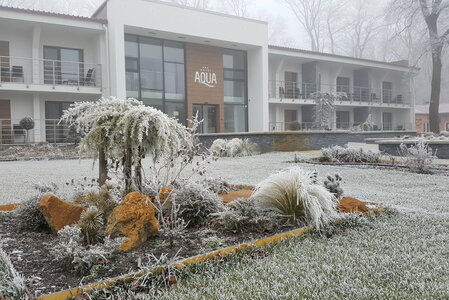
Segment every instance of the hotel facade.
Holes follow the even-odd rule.
[[[36,123],[28,138],[32,142],[66,142],[69,131],[64,124],[57,123],[63,110],[76,101],[93,101],[103,96],[132,97],[161,110],[183,123],[197,113],[204,121],[200,129],[201,133],[284,131],[314,129],[315,92],[339,92],[343,95],[335,104],[335,112],[328,126],[330,130],[347,130],[371,119],[376,130],[414,130],[414,102],[410,89],[414,71],[403,62],[388,63],[268,45],[268,25],[263,22],[149,0],[108,0],[91,17],[86,18],[0,6],[0,144],[16,144],[25,141],[25,135],[19,124],[22,117],[32,117]]]

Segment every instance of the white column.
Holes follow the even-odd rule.
[[[124,99],[126,96],[125,55],[124,46],[124,25],[119,22],[116,24],[110,24],[113,25],[109,27],[109,50],[110,48],[109,57],[109,70],[111,89],[111,96]]]
[[[39,84],[40,82],[40,78],[41,74],[40,69],[41,71],[40,56],[40,48],[41,32],[41,28],[39,27],[34,27],[33,31],[32,46],[32,74],[31,83],[35,84]]]
[[[33,97],[33,118],[35,122],[34,135],[34,142],[38,143],[41,142],[45,142],[45,118],[44,113],[41,109],[40,95],[34,92]]]

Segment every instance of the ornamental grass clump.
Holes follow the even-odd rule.
[[[354,149],[346,147],[336,146],[332,146],[334,147],[322,148],[321,151],[322,153],[319,159],[322,162],[344,162],[367,163],[381,163],[381,153],[375,153],[369,150],[365,152],[362,148],[358,149]]]
[[[6,299],[4,300],[12,299],[16,299],[23,300],[30,299],[27,290],[23,277],[15,270],[7,254],[0,248],[0,299]]]
[[[256,188],[253,198],[265,207],[273,209],[283,216],[287,218],[292,222],[314,227],[319,230],[337,217],[336,205],[337,203],[335,196],[330,192],[316,180],[316,172],[306,171],[298,167],[294,167],[288,170],[273,174],[259,184]]]
[[[253,143],[248,139],[235,138],[230,140],[220,139],[216,139],[210,147],[210,151],[217,156],[226,157],[242,157],[255,155],[259,153],[257,144]]]

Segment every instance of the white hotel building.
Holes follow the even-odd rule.
[[[30,140],[36,142],[65,142],[68,129],[57,123],[62,111],[75,101],[95,100],[103,96],[133,97],[160,109],[183,122],[197,111],[204,122],[201,129],[203,133],[305,130],[314,128],[313,108],[315,103],[311,94],[318,91],[344,92],[345,96],[336,103],[335,115],[328,127],[335,130],[348,129],[363,122],[371,116],[377,130],[414,129],[414,102],[410,89],[412,75],[415,71],[402,62],[389,63],[273,46],[269,46],[267,24],[263,22],[169,4],[153,0],[108,0],[89,18],[5,7],[0,8],[0,144],[24,143],[25,134],[18,124],[23,117],[33,117],[36,126],[31,132]]]

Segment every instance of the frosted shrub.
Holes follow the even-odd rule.
[[[405,162],[406,166],[411,170],[421,173],[425,173],[429,172],[432,165],[432,162],[435,157],[433,151],[429,146],[423,139],[419,139],[416,145],[412,145],[409,147],[402,143],[399,148],[399,152],[401,156],[405,157],[406,161]]]
[[[234,138],[230,140],[220,139],[215,140],[212,145],[210,149],[211,152],[218,156],[225,157],[239,157],[250,156],[254,155],[258,153],[258,146],[254,143],[247,139]]]
[[[201,225],[212,219],[212,214],[213,214],[223,210],[223,205],[221,199],[215,194],[200,184],[193,182],[183,182],[183,184],[176,187],[169,200],[179,206],[179,218],[183,219],[188,225],[190,227]]]
[[[340,185],[342,178],[337,172],[335,175],[332,175],[328,174],[324,183],[323,182],[325,188],[330,192],[338,199],[340,199],[343,194],[343,190]]]
[[[83,244],[83,236],[80,228],[76,226],[66,226],[58,232],[58,241],[55,246],[55,247],[50,250],[56,260],[62,263],[60,264],[70,270],[72,270],[79,274],[85,274],[93,265],[101,263],[103,264],[107,262],[107,258],[120,246],[123,241],[123,238],[112,239],[108,237],[105,238],[103,242],[95,245],[85,246]]]
[[[277,218],[279,217],[276,213],[261,206],[260,203],[251,198],[241,198],[232,202],[232,206],[227,207],[224,211],[216,214],[221,225],[226,229],[240,232],[255,231],[262,231],[272,229],[276,224]]]
[[[362,149],[354,149],[346,147],[336,146],[326,148],[322,148],[321,151],[322,153],[319,160],[323,162],[345,162],[368,163],[379,163],[381,159],[381,155],[379,153],[375,153],[371,151],[365,151]]]
[[[202,181],[203,185],[208,189],[214,193],[217,194],[226,194],[230,192],[231,191],[236,190],[235,188],[223,179],[221,178],[210,178]]]
[[[306,171],[298,167],[294,167],[288,170],[273,174],[263,181],[257,186],[253,197],[263,206],[274,209],[283,216],[289,218],[292,222],[300,223],[320,229],[331,221],[335,219],[337,215],[336,206],[336,197],[316,181],[316,172]]]
[[[21,300],[30,299],[28,295],[27,289],[23,278],[14,268],[7,254],[0,248],[0,299],[17,299]]]
[[[13,216],[16,220],[17,228],[20,230],[36,230],[47,227],[47,223],[38,206],[38,204],[44,194],[49,192],[53,193],[57,193],[58,187],[53,183],[33,183],[32,186],[36,191],[35,195],[31,197],[26,201],[21,204],[17,209],[13,211]]]

